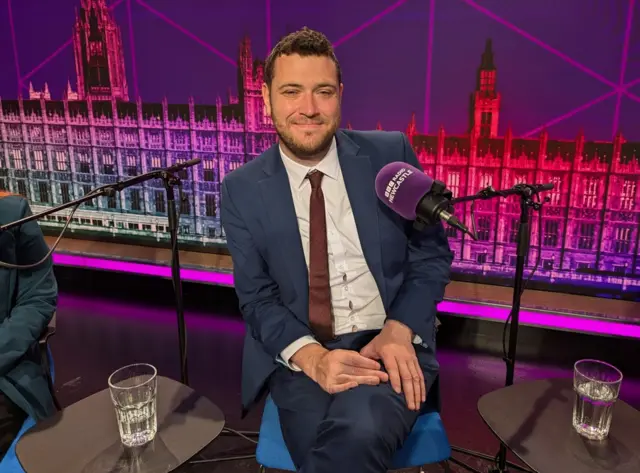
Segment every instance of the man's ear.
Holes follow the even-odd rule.
[[[271,114],[270,91],[268,86],[265,82],[262,85],[262,95],[265,106],[266,113],[270,116]]]

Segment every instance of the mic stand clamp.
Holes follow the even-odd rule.
[[[452,197],[452,192],[446,188],[446,186],[442,181],[434,180],[432,186],[427,195],[417,204],[426,210],[419,214],[433,216],[429,218],[424,218],[421,216],[417,216],[413,226],[416,230],[421,232],[428,226],[434,225],[439,222],[438,216],[443,210],[453,214],[453,210],[451,205]]]

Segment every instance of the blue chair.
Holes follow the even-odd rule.
[[[49,338],[55,334],[56,328],[56,320],[55,313],[47,328],[39,340],[39,344],[42,356],[42,366],[46,374],[47,380],[56,408],[60,411],[60,406],[56,397],[53,387],[55,380],[55,372],[52,354],[48,344]],[[35,425],[35,421],[32,417],[28,417],[24,422],[20,430],[4,456],[0,461],[0,473],[25,473],[16,455],[16,445],[23,434]]]
[[[451,455],[451,448],[442,422],[438,412],[430,412],[422,415],[418,418],[410,434],[400,450],[396,452],[392,462],[393,469],[409,468],[438,463],[442,465],[447,473],[451,471],[448,461]],[[263,413],[256,452],[256,459],[260,467],[260,472],[265,473],[267,468],[271,468],[295,472],[296,468],[285,445],[281,430],[277,408],[269,394],[267,398]]]

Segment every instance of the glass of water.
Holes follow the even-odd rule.
[[[592,440],[603,440],[608,437],[612,419],[613,407],[618,397],[623,376],[620,370],[609,364],[602,361],[586,359],[576,362],[574,366],[574,388],[575,394],[573,412],[573,427],[580,435]]]
[[[153,440],[157,432],[156,398],[157,394],[157,371],[155,367],[149,364],[132,364],[118,369],[110,375],[108,382],[111,396],[115,409],[117,422],[122,443],[128,447],[135,447],[143,445]]]

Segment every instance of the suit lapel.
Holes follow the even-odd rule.
[[[287,266],[287,272],[304,308],[308,308],[308,271],[305,260],[292,196],[288,176],[280,156],[277,143],[270,150],[263,169],[266,176],[260,183],[261,192],[267,216],[267,225],[277,229],[278,241],[271,242],[278,247],[281,255],[280,261]]]
[[[360,241],[365,259],[376,282],[382,298],[386,302],[385,286],[383,277],[380,233],[378,215],[378,199],[375,193],[375,176],[369,156],[360,153],[359,147],[343,132],[338,131],[336,135],[339,160],[347,192],[353,212]]]

